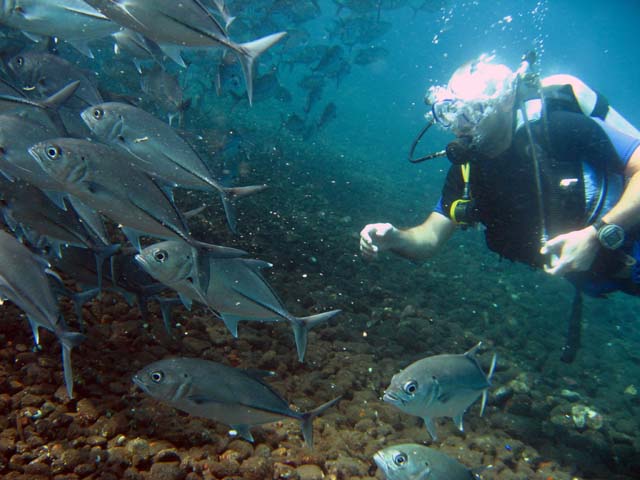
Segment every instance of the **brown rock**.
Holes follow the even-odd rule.
[[[93,404],[90,399],[83,398],[78,401],[76,409],[77,409],[77,420],[87,426],[94,423],[99,417],[99,412]]]
[[[176,449],[174,448],[169,448],[161,450],[155,455],[153,459],[154,463],[159,462],[180,462],[181,458]]]
[[[271,478],[273,471],[273,469],[270,461],[262,457],[249,457],[240,465],[240,472],[243,477],[248,480],[263,480]]]
[[[222,478],[231,476],[235,475],[239,473],[240,465],[237,461],[233,460],[226,459],[218,462],[209,462],[209,470],[217,477]]]
[[[324,472],[322,470],[319,466],[311,464],[301,465],[296,468],[296,472],[298,475],[300,480],[321,480],[325,478]]]
[[[149,478],[155,480],[183,480],[187,474],[181,470],[178,463],[174,462],[174,463],[161,462],[163,463],[156,463],[152,465],[149,474]]]
[[[50,466],[42,462],[36,462],[32,462],[28,464],[24,467],[24,472],[26,475],[33,476],[39,475],[46,476],[50,476],[51,472]]]
[[[299,480],[300,478],[298,473],[294,467],[283,463],[276,462],[273,466],[273,480],[279,480],[281,479],[286,480]]]
[[[84,477],[93,473],[96,471],[96,467],[95,463],[81,463],[83,464],[79,464],[74,470],[74,473],[80,476],[80,477]]]

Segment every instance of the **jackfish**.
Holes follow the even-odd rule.
[[[463,415],[470,405],[482,395],[481,416],[486,404],[487,393],[496,363],[496,355],[493,356],[489,373],[485,374],[476,358],[475,353],[481,345],[481,342],[464,354],[447,354],[432,356],[419,360],[393,376],[390,385],[384,393],[383,400],[405,412],[423,419],[426,427],[433,440],[437,439],[435,425],[433,419],[440,417],[451,417],[459,430],[463,432]]]
[[[375,453],[373,458],[378,467],[383,471],[387,480],[474,480],[478,478],[470,470],[456,460],[443,453],[420,444],[401,444],[382,449]]]
[[[179,2],[172,0],[128,0],[124,2],[115,2],[111,0],[86,0],[89,4],[120,25],[138,32],[160,44],[173,44],[185,47],[225,47],[235,52],[240,60],[245,78],[249,102],[252,103],[252,81],[255,60],[265,51],[278,42],[287,32],[278,32],[250,42],[239,44],[230,39],[225,29],[200,0],[183,0]],[[230,17],[224,19],[230,23]]]
[[[230,425],[241,437],[253,443],[253,437],[250,430],[252,426],[278,421],[288,418],[301,422],[301,430],[308,447],[313,447],[313,419],[338,402],[340,397],[326,403],[311,411],[302,413],[291,409],[288,402],[262,380],[263,376],[271,375],[272,372],[245,370],[230,367],[209,360],[190,358],[173,358],[158,361],[148,365],[133,376],[133,382],[149,395],[187,413]]]
[[[259,271],[272,265],[257,259],[216,259],[199,249],[193,248],[183,242],[177,241],[165,241],[150,246],[142,250],[136,258],[146,271],[159,281],[175,290],[188,301],[195,300],[207,306],[223,321],[234,337],[238,335],[238,322],[242,320],[250,321],[271,322],[285,320],[292,326],[299,360],[303,362],[308,339],[308,332],[312,327],[325,322],[341,311],[334,310],[306,317],[296,317],[289,313],[280,299]]]
[[[138,167],[172,186],[180,186],[188,189],[213,190],[220,194],[230,228],[235,232],[236,228],[235,202],[236,198],[264,190],[265,185],[227,188],[221,185],[214,179],[209,169],[202,159],[193,149],[170,125],[141,109],[127,104],[115,102],[106,102],[86,109],[81,114],[82,118],[91,131],[103,142],[123,148],[138,159]]]
[[[79,333],[68,331],[59,310],[57,302],[51,290],[47,276],[48,263],[43,259],[35,255],[8,233],[0,230],[0,298],[8,299],[25,312],[33,333],[35,344],[39,346],[39,328],[44,328],[54,333],[62,345],[62,357],[65,383],[69,397],[73,399],[73,376],[71,360],[71,349],[83,341],[85,337]]]
[[[0,23],[22,31],[28,36],[35,40],[48,37],[57,37],[67,41],[85,55],[93,57],[87,42],[105,37],[115,32],[119,29],[118,25],[90,6],[82,0],[1,0],[0,5]]]
[[[29,152],[40,165],[44,171],[61,184],[66,192],[78,198],[88,206],[108,217],[116,223],[129,228],[126,232],[136,246],[139,246],[139,232],[161,238],[180,238],[191,244],[198,245],[208,248],[210,254],[226,256],[238,256],[245,253],[240,250],[231,248],[205,244],[192,238],[188,231],[183,218],[172,201],[149,175],[135,167],[136,160],[131,158],[127,153],[109,146],[80,139],[64,138],[57,138],[38,143],[30,148]]]

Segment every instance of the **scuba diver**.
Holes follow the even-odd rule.
[[[530,68],[536,57],[530,53],[515,72],[505,65],[494,63],[494,57],[485,55],[457,69],[446,86],[431,86],[425,100],[430,109],[426,116],[428,122],[412,146],[409,160],[415,162],[446,155],[451,163],[439,200],[433,211],[422,224],[406,229],[399,229],[389,223],[367,224],[360,233],[360,249],[364,257],[370,258],[385,250],[415,261],[425,260],[435,254],[448,240],[457,226],[484,225],[487,246],[502,257],[542,269],[553,275],[564,275],[576,288],[566,341],[561,358],[568,363],[574,360],[580,343],[582,292],[597,297],[616,290],[640,296],[640,133],[599,95],[576,77],[561,75],[540,79]],[[421,137],[434,123],[457,136],[443,151],[413,160],[414,150]]]

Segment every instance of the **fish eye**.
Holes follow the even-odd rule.
[[[163,380],[164,376],[163,372],[161,371],[153,371],[150,376],[153,382],[155,383],[159,383]]]
[[[413,380],[406,382],[403,388],[404,392],[408,394],[413,394],[417,391],[418,385],[418,383],[414,380]]]
[[[103,119],[104,113],[103,109],[99,108],[94,108],[92,113],[94,118],[97,120]]]
[[[401,467],[405,465],[408,460],[408,458],[406,454],[402,452],[396,454],[393,458],[394,463],[399,467]]]
[[[168,258],[168,253],[164,250],[156,250],[153,254],[154,259],[158,262],[162,263],[166,261]]]
[[[22,67],[24,63],[24,58],[21,56],[19,56],[15,58],[15,63],[18,67]]]
[[[47,147],[46,147],[45,151],[47,156],[51,159],[54,160],[56,159],[60,156],[61,152],[61,148],[55,145],[51,145]]]

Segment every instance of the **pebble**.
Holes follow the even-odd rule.
[[[301,465],[296,468],[296,472],[300,480],[321,480],[325,478],[325,474],[319,466],[310,464],[305,465]]]
[[[271,478],[273,474],[273,469],[270,461],[262,457],[249,457],[240,465],[240,472],[243,478],[247,480],[262,480]]]
[[[156,463],[152,465],[149,474],[149,478],[155,480],[183,480],[187,473],[181,470],[178,463],[169,463],[163,462],[161,463]]]

